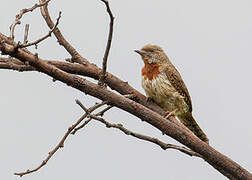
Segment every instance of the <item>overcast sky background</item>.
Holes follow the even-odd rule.
[[[108,71],[118,76],[143,93],[140,73],[143,63],[140,58],[133,50],[138,49],[148,43],[160,45],[180,72],[191,94],[193,105],[193,113],[197,121],[208,136],[213,147],[252,172],[252,160],[251,156],[252,148],[251,113],[252,89],[251,78],[252,74],[251,49],[252,45],[251,0],[234,1],[230,0],[220,0],[204,1],[200,0],[156,1],[149,1],[143,0],[133,1],[111,0],[110,4],[115,17],[114,36],[108,63]],[[83,113],[79,106],[75,104],[75,99],[79,98],[86,106],[90,106],[99,101],[59,82],[52,82],[52,78],[38,72],[25,72],[21,73],[7,70],[0,70],[1,93],[0,110],[1,125],[0,130],[1,141],[0,156],[0,178],[13,180],[20,179],[12,174],[36,167],[56,145],[70,125],[76,121]],[[158,179],[166,179],[221,180],[226,178],[208,164],[199,158],[191,157],[174,150],[164,151],[156,145],[128,136],[117,130],[105,128],[103,124],[94,121],[74,136],[70,136],[65,143],[65,147],[55,154],[53,158],[39,172],[22,177],[23,180],[66,179],[143,179],[147,180]],[[54,21],[61,10],[62,16],[59,27],[67,40],[86,58],[92,62],[101,65],[107,39],[109,19],[104,4],[98,0],[74,1],[51,1],[49,8]],[[129,114],[113,107],[104,117],[111,122],[122,123],[126,127],[134,131],[160,138],[168,143],[177,143],[152,127]],[[24,24],[30,23],[29,41],[34,41],[49,31],[37,8],[33,13],[26,14],[22,20],[22,26],[16,27],[16,40],[23,40]],[[1,2],[0,21],[0,32],[9,35],[9,27],[20,9],[33,6],[34,1],[30,0],[21,1],[10,0]],[[29,49],[33,52],[38,52],[41,58],[63,60],[70,56],[58,44],[54,36],[39,44],[39,50]]]

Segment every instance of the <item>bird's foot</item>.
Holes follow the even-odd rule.
[[[146,101],[149,102],[154,102],[154,99],[148,96]]]
[[[175,116],[175,114],[177,110],[176,108],[175,110],[171,111],[172,112],[167,111],[164,116],[165,118],[166,119],[167,119],[171,116]]]
[[[126,95],[122,95],[125,97],[132,100],[136,98],[137,96],[134,94],[124,94]]]

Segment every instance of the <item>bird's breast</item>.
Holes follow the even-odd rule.
[[[158,104],[162,104],[162,101],[166,100],[167,102],[167,97],[172,97],[174,92],[176,92],[175,88],[172,86],[165,73],[161,72],[154,77],[153,78],[149,78],[144,76],[142,76],[142,86],[148,96],[154,99]]]
[[[187,111],[188,111],[188,107],[184,101],[184,97],[180,95],[177,91],[172,85],[168,79],[165,73],[166,72],[160,72],[155,78],[151,79],[142,77],[142,86],[145,91],[147,96],[152,98],[159,106],[170,112],[176,109],[180,109],[176,113],[176,115],[182,114]]]

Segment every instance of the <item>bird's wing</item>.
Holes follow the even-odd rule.
[[[166,74],[167,77],[173,87],[177,90],[179,94],[185,98],[185,101],[189,108],[189,111],[192,112],[192,104],[190,96],[186,86],[183,81],[182,78],[176,68],[171,64],[168,66],[167,66],[165,70]]]

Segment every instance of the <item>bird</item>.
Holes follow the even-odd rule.
[[[192,103],[190,95],[188,90],[180,74],[161,47],[155,45],[147,44],[140,50],[135,50],[141,57],[144,63],[144,67],[142,69],[142,86],[147,96],[147,98],[152,100],[163,109],[167,112],[166,115],[166,119],[170,116],[176,116],[179,120],[182,123],[196,135],[200,139],[205,142],[209,144],[209,139],[197,123],[193,117],[192,112]]]

